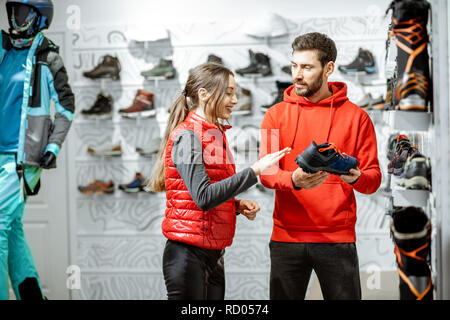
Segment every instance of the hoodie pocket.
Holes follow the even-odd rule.
[[[305,189],[297,194],[297,199],[301,209],[298,213],[289,215],[289,219],[284,219],[284,223],[287,228],[309,231],[327,231],[338,230],[347,226],[349,222],[349,218],[353,213],[351,206],[352,196],[351,194],[352,190],[345,188],[342,183],[330,179],[316,188],[308,190]]]

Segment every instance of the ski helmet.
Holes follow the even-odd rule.
[[[53,4],[51,0],[7,0],[6,5],[8,16],[10,24],[12,19],[12,6],[16,4],[32,7],[34,9],[38,12],[39,16],[36,27],[38,29],[37,32],[50,27],[53,17],[54,12],[54,8]],[[27,17],[22,17],[24,20]]]

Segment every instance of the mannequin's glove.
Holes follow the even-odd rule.
[[[49,169],[54,166],[54,165],[56,162],[56,156],[52,153],[53,152],[47,151],[42,158],[41,157],[40,164],[41,168],[48,169]]]

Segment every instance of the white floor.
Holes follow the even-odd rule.
[[[364,271],[360,271],[361,286],[362,292],[362,300],[399,300],[399,277],[397,271],[383,271],[379,273],[369,273]],[[319,282],[316,275],[313,272],[310,282],[307,295],[306,300],[323,300]]]

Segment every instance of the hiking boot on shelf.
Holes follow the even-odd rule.
[[[137,92],[132,105],[125,109],[119,109],[119,113],[122,117],[129,118],[145,118],[154,117],[156,114],[156,110],[154,106],[153,100],[154,96],[152,93],[141,89],[137,91]]]
[[[223,65],[223,61],[221,57],[218,56],[213,54],[209,54],[207,60],[208,63],[215,63],[221,65]]]
[[[397,110],[420,111],[427,111],[428,103],[431,97],[430,89],[431,81],[430,76],[428,51],[427,47],[429,40],[427,29],[428,18],[430,6],[429,2],[424,0],[396,0],[391,2],[389,9],[392,9],[392,15],[393,31],[397,48],[397,68],[399,82],[395,91],[395,95],[398,102],[395,106]]]
[[[119,185],[119,189],[127,193],[134,193],[143,192],[144,184],[145,179],[144,178],[141,173],[140,174],[139,172],[135,174],[135,176],[131,182]]]
[[[237,88],[236,93],[238,101],[238,104],[233,107],[233,115],[247,115],[252,113],[252,100],[251,91],[243,88],[238,85]]]
[[[270,62],[270,58],[266,55],[262,53],[255,53],[251,50],[249,50],[250,65],[244,68],[238,69],[237,68],[236,73],[242,76],[256,76],[263,77],[272,75],[271,65]]]
[[[289,75],[293,74],[291,72],[291,65],[285,65],[287,66],[283,66],[281,69],[283,72]]]
[[[433,287],[430,267],[427,262],[431,248],[431,222],[422,208],[414,207],[397,207],[392,214],[391,234],[395,244],[394,252],[396,257],[397,269],[400,279],[399,290],[400,288],[400,300],[433,300]]]
[[[87,150],[90,155],[95,156],[121,156],[122,154],[121,144],[119,143],[120,144],[111,145],[107,145],[96,147],[96,148],[89,146]]]
[[[372,74],[376,72],[375,62],[374,58],[371,52],[362,48],[359,48],[358,54],[354,60],[350,63],[346,65],[339,66],[338,69],[345,74],[349,74],[361,72],[365,72],[367,74]]]
[[[409,156],[405,164],[404,169],[403,176],[399,180],[398,184],[408,189],[429,190],[431,189],[431,171],[430,162],[428,158],[418,152],[417,152]]]
[[[104,94],[100,93],[97,97],[96,101],[92,107],[86,110],[82,110],[81,113],[84,117],[88,118],[99,119],[112,119],[113,115],[112,111],[113,107],[112,106],[113,100],[111,96],[105,96]]]
[[[275,97],[271,104],[267,105],[262,105],[261,107],[261,111],[265,113],[271,107],[283,101],[284,99],[284,92],[288,87],[292,85],[292,82],[286,82],[276,81],[276,83],[277,91],[273,93]]]
[[[151,157],[158,153],[161,146],[161,142],[162,142],[161,138],[155,138],[151,140],[149,145],[144,147],[136,147],[136,152],[140,154],[141,156],[146,157]]]
[[[354,169],[358,167],[358,160],[339,151],[335,145],[331,143],[325,143],[318,145],[313,141],[311,145],[301,154],[295,160],[299,167],[306,173],[315,173],[319,171],[325,171],[332,174],[341,175],[345,175],[349,174],[349,170],[353,168]]]
[[[390,136],[388,145],[387,150],[387,156],[388,160],[392,160],[394,158],[396,150],[397,145],[400,143],[408,142],[410,145],[410,142],[407,136],[405,135],[394,134]]]
[[[418,151],[416,146],[411,145],[409,141],[401,141],[397,144],[395,154],[388,166],[388,173],[396,176],[400,176],[404,171],[404,167],[408,157]]]
[[[176,69],[173,67],[173,63],[172,60],[165,59],[161,58],[158,65],[157,65],[153,68],[149,70],[141,72],[141,75],[146,78],[155,77],[163,77],[167,79],[171,79],[175,77],[176,73]]]
[[[105,182],[100,180],[96,180],[86,186],[78,186],[79,191],[84,194],[110,194],[114,193],[114,182],[110,181],[109,182]]]
[[[113,80],[120,80],[120,76],[121,66],[119,61],[117,57],[113,57],[109,55],[105,55],[102,60],[93,70],[83,73],[84,76],[91,79],[107,79],[109,78]]]
[[[362,99],[356,103],[358,106],[364,110],[379,110],[383,109],[385,105],[385,101],[383,97],[379,96],[378,98],[374,99],[370,93],[364,95]]]

